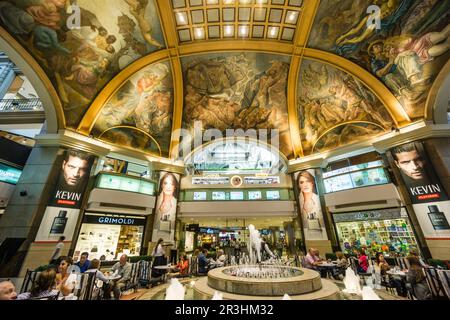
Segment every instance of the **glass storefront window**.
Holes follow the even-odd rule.
[[[402,212],[402,218],[399,213],[397,218],[394,214],[388,219],[382,219],[386,213],[380,212],[372,212],[368,215],[360,214],[359,217],[357,212],[354,216],[359,220],[351,221],[337,222],[336,227],[340,244],[343,251],[351,254],[354,250],[363,248],[369,252],[372,256],[379,252],[383,252],[388,255],[406,255],[412,250],[417,250],[417,243],[411,226],[407,217],[403,217],[406,212]],[[351,213],[347,214],[340,215],[350,217]],[[378,215],[380,220],[375,220]],[[341,214],[335,214],[336,217]],[[340,220],[339,218],[334,220]]]
[[[150,181],[135,177],[123,175],[116,175],[105,173],[100,173],[98,178],[97,187],[101,188],[134,192],[150,195],[155,195],[155,183]]]
[[[323,180],[325,188],[325,193],[330,193],[345,190],[361,187],[389,183],[389,180],[383,167],[382,161],[375,161],[368,163],[360,164],[323,173]]]

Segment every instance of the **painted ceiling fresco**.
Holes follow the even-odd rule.
[[[322,0],[315,21],[309,40],[308,46],[314,48],[332,52],[344,57],[358,64],[374,74],[387,86],[400,102],[409,116],[414,119],[423,117],[425,103],[432,83],[438,73],[450,57],[450,1],[430,0]],[[367,21],[372,21],[372,17],[367,12],[367,7],[373,4],[379,5],[380,9],[381,20],[380,29],[368,27]],[[337,6],[342,9],[336,11]]]
[[[9,1],[0,1],[0,24],[27,49],[44,69],[56,88],[63,105],[67,127],[76,127],[87,108],[101,89],[122,69],[137,59],[165,46],[157,11],[153,0],[77,0],[76,2],[80,9],[80,28],[68,28],[67,23],[70,19],[71,14],[67,13],[68,6],[76,1],[64,0],[13,0]]]
[[[390,132],[395,125],[403,126],[424,118],[425,107],[432,85],[450,57],[450,0],[274,0],[268,1],[188,0],[0,0],[0,23],[35,59],[48,75],[61,100],[67,128],[110,143],[165,157],[176,154],[176,150],[170,150],[172,129],[184,128],[193,132],[195,121],[201,121],[203,129],[216,129],[223,134],[229,129],[255,130],[268,129],[268,135],[278,129],[280,150],[289,159],[337,148]],[[69,29],[66,24],[71,15],[67,8],[75,2],[81,9],[81,28]],[[144,56],[152,62],[128,78],[128,70],[119,74],[128,65]],[[372,4],[380,7],[380,28],[369,27],[368,22],[374,22],[374,15],[367,10]],[[283,34],[287,29],[291,35],[288,40]],[[355,64],[369,72],[360,76],[361,70]],[[300,54],[305,45],[309,49]],[[298,79],[289,84],[288,79]],[[135,64],[136,70],[142,65]]]
[[[113,96],[103,108],[95,124],[93,132],[94,136],[109,142],[141,150],[161,156],[168,156],[172,126],[173,110],[173,79],[169,62],[163,62],[148,66],[131,77]]]
[[[393,124],[392,119],[380,101],[359,81],[347,73],[325,64],[308,60],[304,60],[302,64],[298,84],[298,111],[302,144],[305,155],[318,150],[314,147],[318,142],[322,149],[338,147],[359,140],[365,139],[391,129]],[[373,124],[369,126],[353,125],[360,123]],[[344,124],[354,124],[348,127]]]
[[[267,129],[270,136],[271,129],[279,129],[280,149],[285,155],[290,156],[292,151],[289,129],[287,106],[287,81],[289,69],[289,57],[256,53],[222,53],[187,57],[182,59],[185,93],[184,99],[183,127],[187,129],[193,129],[195,122],[200,120],[204,129],[219,129],[224,135],[227,129],[257,130],[262,129]]]

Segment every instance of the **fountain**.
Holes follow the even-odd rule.
[[[262,299],[266,300],[277,299],[288,296],[293,300],[339,299],[339,288],[329,280],[321,279],[320,274],[313,270],[283,265],[263,242],[258,231],[252,224],[249,228],[250,236],[247,245],[249,255],[243,255],[229,266],[211,270],[206,277],[199,279],[194,286],[194,299],[200,300],[212,298],[216,293],[221,293],[224,300],[257,300]],[[262,260],[261,250],[266,252],[270,258],[267,262]]]
[[[165,300],[184,300],[185,298],[185,287],[181,284],[177,278],[173,278],[172,280],[171,278],[171,283],[169,286],[166,291],[166,295]]]

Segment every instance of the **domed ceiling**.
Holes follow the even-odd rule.
[[[202,130],[215,129],[224,134],[227,129],[279,131],[280,149],[288,160],[337,148],[384,134],[423,118],[431,86],[450,56],[450,1],[426,0],[127,0],[0,0],[1,36],[12,35],[17,42],[16,50],[27,50],[43,69],[55,88],[62,106],[59,128],[73,130],[106,142],[163,157],[176,157],[179,137],[171,133],[180,128],[192,133],[200,120]],[[379,7],[380,19],[378,25],[370,6],[375,4]],[[80,11],[72,13],[75,3]]]

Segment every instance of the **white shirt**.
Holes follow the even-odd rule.
[[[154,253],[155,258],[156,257],[163,256],[165,255],[165,252],[161,244],[159,244],[156,249]]]

